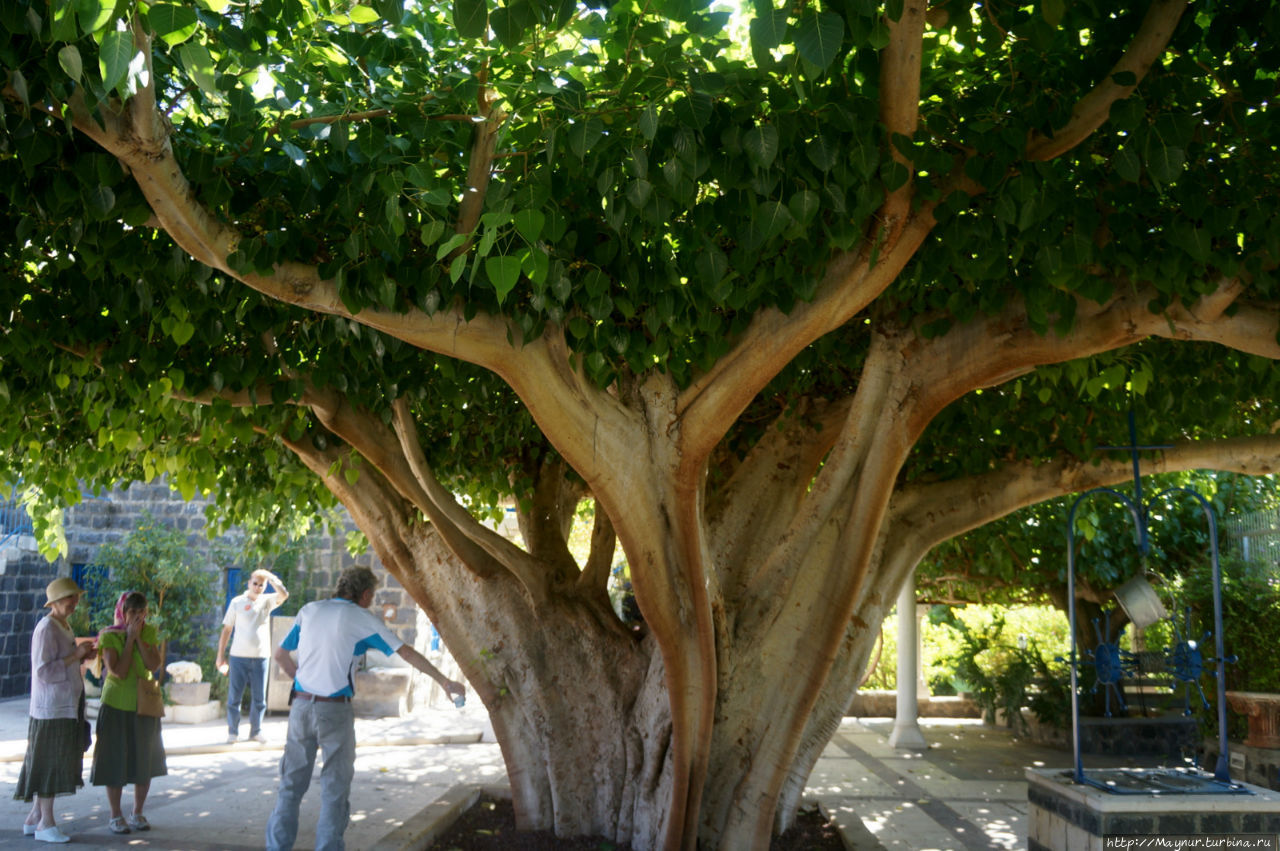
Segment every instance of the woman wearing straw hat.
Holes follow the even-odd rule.
[[[39,621],[32,635],[31,648],[32,680],[29,714],[28,745],[14,796],[16,800],[35,801],[24,823],[23,833],[45,842],[62,843],[71,841],[56,825],[53,804],[56,796],[73,794],[82,784],[82,765],[85,742],[80,712],[83,695],[83,682],[79,665],[97,650],[92,641],[78,645],[67,620],[79,602],[81,590],[72,579],[63,577],[50,582],[46,589],[48,615]]]

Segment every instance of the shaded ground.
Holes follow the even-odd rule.
[[[516,830],[511,800],[482,796],[479,801],[458,820],[451,829],[431,846],[434,851],[629,851],[629,846],[621,846],[601,838],[558,839],[550,831],[520,832]],[[845,851],[838,830],[816,810],[801,810],[793,828],[771,842],[770,851]]]

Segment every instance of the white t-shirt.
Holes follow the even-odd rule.
[[[233,598],[224,616],[223,625],[233,627],[233,634],[228,654],[232,656],[252,658],[267,658],[271,652],[270,631],[270,613],[281,604],[276,594],[259,594],[257,600],[251,600],[246,593]]]
[[[370,649],[376,649],[390,657],[405,643],[388,629],[382,621],[368,610],[342,598],[309,602],[299,611],[293,627],[281,644],[284,649],[297,652],[297,670],[294,682],[294,689],[319,696],[353,695],[353,674],[358,657]]]

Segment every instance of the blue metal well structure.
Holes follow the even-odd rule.
[[[1223,645],[1221,573],[1216,520],[1211,506],[1200,494],[1189,488],[1171,488],[1157,494],[1149,503],[1143,501],[1135,451],[1135,500],[1111,488],[1095,488],[1080,495],[1073,503],[1068,516],[1068,614],[1071,637],[1069,660],[1073,738],[1073,780],[1116,794],[1251,794],[1245,787],[1232,781],[1229,772],[1225,688],[1225,665],[1227,661]],[[1190,495],[1199,503],[1208,524],[1213,585],[1215,660],[1214,676],[1217,682],[1217,708],[1219,735],[1219,756],[1212,775],[1197,768],[1126,769],[1095,770],[1092,776],[1086,773],[1082,758],[1078,668],[1082,663],[1077,656],[1077,636],[1075,596],[1076,582],[1076,546],[1075,527],[1077,510],[1084,501],[1100,494],[1107,494],[1125,507],[1134,521],[1140,550],[1145,554],[1149,545],[1147,525],[1149,504],[1178,493]],[[1196,671],[1203,670],[1203,659],[1197,659]]]

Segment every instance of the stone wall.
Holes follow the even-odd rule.
[[[0,698],[27,694],[30,682],[29,639],[35,624],[43,613],[44,588],[53,578],[72,575],[74,565],[93,563],[98,549],[108,542],[120,541],[138,527],[146,512],[167,526],[187,533],[189,544],[206,582],[217,583],[219,604],[208,615],[214,647],[222,613],[222,595],[227,585],[227,571],[233,567],[245,570],[234,592],[242,591],[248,570],[257,565],[220,564],[215,561],[214,544],[206,535],[205,500],[198,499],[187,502],[164,484],[136,484],[100,497],[87,497],[81,504],[67,510],[64,521],[70,557],[50,563],[33,550],[33,542],[28,536],[22,549],[10,545],[0,566]],[[395,609],[387,623],[398,636],[435,661],[442,660],[442,650],[431,650],[432,629],[428,620],[396,579],[388,574],[372,551],[354,558],[346,552],[344,537],[315,534],[306,542],[307,599],[330,597],[340,571],[357,564],[372,568],[381,580],[372,611],[382,614],[387,606]]]
[[[42,606],[45,600],[44,590],[47,584],[55,575],[53,567],[42,557],[26,548],[13,547],[2,561],[3,569],[0,573],[0,698],[29,694],[30,688],[30,636],[37,622],[44,612]]]

